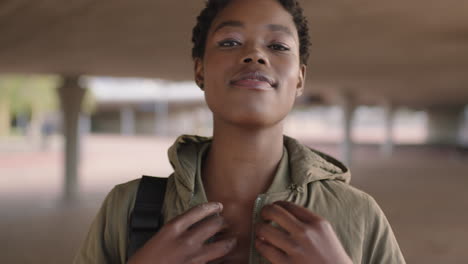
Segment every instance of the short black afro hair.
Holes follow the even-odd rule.
[[[202,10],[197,18],[197,23],[193,29],[192,34],[192,40],[193,44],[192,53],[192,58],[203,58],[205,50],[207,36],[211,25],[217,14],[229,4],[233,0],[207,0],[206,7]],[[297,0],[277,0],[292,16],[297,29],[300,43],[300,60],[301,64],[307,65],[309,54],[310,38],[308,30],[308,23],[306,17],[304,16],[302,8]]]

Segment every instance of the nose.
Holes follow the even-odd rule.
[[[260,50],[256,49],[253,49],[245,55],[242,59],[242,63],[248,64],[251,63],[258,63],[264,65],[265,65],[269,62],[268,61],[266,57]]]
[[[255,60],[249,57],[248,58],[244,58],[243,62],[246,63],[250,63]],[[266,62],[263,58],[259,58],[258,60],[257,58],[257,62],[260,64],[266,64]]]

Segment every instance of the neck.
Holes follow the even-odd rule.
[[[283,153],[283,130],[282,123],[277,124],[276,126],[264,129],[243,129],[233,126],[224,125],[223,127],[217,126],[215,121],[212,144],[202,167],[202,176],[207,196],[209,200],[231,201],[235,200],[249,202],[253,200],[261,193],[266,192],[272,181]]]

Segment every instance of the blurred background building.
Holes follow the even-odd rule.
[[[195,19],[203,4],[202,0],[190,1],[102,1],[82,0],[69,2],[57,1],[5,0],[0,2],[0,212],[0,254],[4,263],[70,263],[105,195],[114,185],[145,175],[168,176],[172,170],[166,156],[167,149],[179,134],[211,135],[211,113],[204,102],[203,92],[193,82],[190,35]],[[309,20],[313,45],[308,68],[305,94],[299,98],[285,125],[285,133],[312,147],[336,156],[352,168],[353,184],[374,196],[389,218],[408,263],[468,263],[468,247],[465,241],[468,236],[468,98],[468,2],[461,0],[432,1],[412,0],[378,1],[301,1]]]

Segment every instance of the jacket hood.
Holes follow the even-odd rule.
[[[291,174],[292,179],[295,184],[301,185],[316,181],[325,180],[337,180],[349,183],[351,179],[351,174],[348,168],[343,163],[328,155],[308,147],[300,143],[296,140],[287,136],[284,136],[284,145],[288,151]]]
[[[292,182],[297,185],[300,186],[316,181],[327,180],[336,180],[348,183],[350,182],[351,176],[349,169],[343,164],[332,157],[303,145],[296,140],[284,135],[284,145],[288,152],[290,173]],[[212,138],[199,136],[185,135],[181,135],[168,150],[168,154],[169,160],[174,170],[174,178],[178,192],[188,194],[194,190],[198,156],[201,149],[211,143]]]

